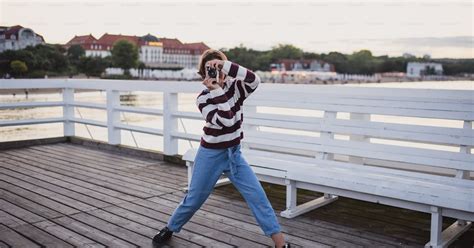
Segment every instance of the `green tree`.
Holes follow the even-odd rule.
[[[11,70],[14,76],[21,76],[25,74],[28,70],[28,68],[25,62],[18,60],[12,60],[10,64]]]
[[[68,48],[67,53],[68,58],[72,64],[72,62],[79,62],[79,59],[83,56],[85,56],[85,51],[82,46],[78,45],[72,45],[72,46]]]
[[[374,58],[369,50],[359,50],[361,51],[355,52],[349,56],[348,55],[348,60],[349,64],[348,65],[349,73],[358,74],[373,74],[375,70],[375,62]]]
[[[257,57],[259,56],[260,52],[255,50],[249,49],[240,44],[241,45],[228,50],[224,50],[224,52],[228,58],[228,59],[244,66],[250,69],[251,69],[255,70],[258,66],[256,62]]]
[[[74,74],[75,75],[79,73],[80,62],[81,64],[80,58],[85,56],[85,51],[82,46],[78,45],[71,45],[67,50],[67,57],[69,61],[70,65],[69,70],[69,75],[71,78]]]
[[[270,52],[272,58],[272,62],[275,62],[280,59],[301,59],[303,56],[303,50],[294,46],[290,44],[280,44],[278,45],[273,47]]]
[[[112,59],[113,65],[123,69],[126,76],[130,76],[129,68],[136,68],[138,64],[138,50],[136,46],[130,42],[125,40],[118,40],[113,46],[111,51],[112,55]]]
[[[347,56],[341,53],[337,52],[330,52],[330,53],[326,55],[322,55],[322,59],[327,62],[334,65],[337,73],[347,73],[348,69],[347,67],[348,61]]]
[[[111,65],[110,58],[108,57],[104,58],[98,57],[86,57],[84,56],[80,58],[79,68],[78,66],[79,71],[83,73],[88,77],[93,76],[98,77],[102,76],[101,75],[105,70],[105,69]]]

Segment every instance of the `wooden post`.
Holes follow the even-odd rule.
[[[73,120],[75,116],[73,103],[74,101],[74,89],[68,88],[63,88],[62,90],[63,102],[64,102],[63,109],[63,116],[64,120],[63,129],[64,136],[69,137],[74,136],[75,134],[75,126]]]
[[[370,114],[354,113],[350,113],[350,120],[357,120],[370,121],[371,117]],[[368,136],[362,135],[357,135],[351,134],[350,136],[350,140],[352,141],[356,141],[369,142],[369,140]],[[357,164],[365,164],[365,159],[360,157],[349,156],[349,162]]]
[[[456,177],[459,178],[465,179],[469,179],[470,175],[470,171],[466,170],[457,170],[456,173]],[[460,147],[460,153],[469,154],[471,154],[471,148],[470,146],[462,145]],[[464,121],[463,124],[463,129],[467,131],[468,130],[472,130],[472,121]],[[467,225],[467,221],[458,219],[458,221],[460,224],[461,225]]]
[[[121,143],[121,131],[120,129],[115,127],[115,123],[120,123],[120,112],[114,109],[119,106],[120,106],[120,92],[116,90],[107,90],[107,117],[108,137],[108,143],[112,145],[117,145]]]
[[[286,210],[291,212],[293,210],[296,208],[297,200],[297,193],[296,182],[292,180],[285,179],[286,189]]]
[[[431,247],[441,247],[442,241],[442,209],[438,207],[431,207],[431,221],[430,244]]]
[[[320,137],[322,141],[333,139],[334,139],[334,133],[326,131],[321,131]],[[317,158],[327,160],[334,160],[334,154],[330,153],[321,152],[315,157]],[[326,111],[325,110],[323,119],[336,119],[337,117],[337,112],[333,111]]]
[[[172,133],[178,131],[178,119],[172,115],[177,112],[178,108],[178,93],[172,92],[163,92],[163,135],[163,144],[164,154],[169,155],[178,155],[178,139],[172,136]]]
[[[463,170],[457,170],[456,177],[459,178],[468,179],[470,175],[469,176],[469,171]],[[471,149],[472,147],[464,145],[461,145],[460,148],[460,153],[467,154],[471,154]],[[463,126],[463,130],[466,130],[466,133],[468,130],[472,130],[472,121],[464,121]]]

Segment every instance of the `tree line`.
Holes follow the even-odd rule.
[[[85,51],[80,45],[74,45],[66,49],[63,46],[55,44],[42,44],[35,46],[29,46],[21,50],[8,50],[0,53],[0,78],[8,74],[14,77],[37,78],[43,78],[46,76],[64,76],[71,77],[80,73],[84,74],[88,77],[92,76],[100,78],[107,67],[116,67],[124,69],[125,73],[124,78],[131,78],[129,72],[129,68],[143,67],[144,65],[138,62],[138,50],[135,45],[127,41],[118,41],[113,46],[111,52],[111,56],[104,57],[96,56],[86,56]]]
[[[245,65],[254,70],[269,70],[269,64],[278,62],[281,59],[314,59],[323,61],[334,65],[336,72],[340,73],[355,74],[370,74],[388,72],[406,72],[406,67],[409,62],[436,62],[442,64],[446,75],[456,75],[464,73],[474,73],[474,59],[435,59],[411,56],[407,57],[400,56],[396,57],[382,56],[375,56],[368,50],[363,50],[357,51],[351,54],[345,54],[338,52],[320,53],[306,52],[301,49],[289,44],[280,44],[267,51],[260,51],[247,48],[241,45],[230,49],[223,49],[229,60]]]
[[[84,49],[78,45],[74,45],[66,49],[62,45],[52,44],[39,45],[19,50],[8,50],[0,53],[0,78],[7,74],[15,77],[42,78],[46,75],[51,76],[72,76],[82,73],[88,76],[101,76],[107,67],[116,67],[124,69],[126,78],[130,78],[129,68],[145,68],[144,64],[138,61],[138,48],[133,44],[124,40],[115,43],[111,51],[111,56],[103,57],[86,56]],[[334,65],[336,72],[351,74],[370,74],[386,72],[406,72],[407,62],[437,62],[442,64],[446,75],[457,75],[465,73],[474,74],[474,59],[437,59],[410,57],[403,57],[375,56],[368,50],[360,50],[348,55],[338,52],[320,53],[306,52],[299,48],[289,44],[281,44],[264,51],[255,50],[241,45],[230,49],[222,48],[221,50],[227,55],[228,59],[254,70],[269,71],[271,63],[275,63],[282,59],[313,59],[320,60]]]

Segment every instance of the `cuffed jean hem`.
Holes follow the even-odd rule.
[[[271,238],[272,235],[277,233],[281,232],[281,228],[279,227],[276,228],[270,231],[268,231],[264,233],[265,235],[266,236]]]
[[[168,229],[173,232],[175,233],[179,233],[181,230],[181,228],[177,229],[173,229],[173,227],[169,227],[171,226],[167,224]]]

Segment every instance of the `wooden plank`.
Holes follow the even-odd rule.
[[[436,183],[440,183],[451,186],[459,186],[467,188],[473,188],[474,184],[473,182],[465,180],[461,180],[451,177],[411,171],[400,169],[388,168],[373,166],[360,166],[356,164],[353,164],[342,161],[329,161],[315,160],[314,158],[284,154],[262,151],[242,149],[242,153],[247,157],[256,156],[269,157],[289,161],[301,162],[310,164],[322,164],[331,168],[333,165],[350,170],[357,170],[362,172],[399,176],[403,178],[407,178]]]
[[[64,187],[54,185],[54,184],[41,180],[35,178],[24,174],[18,173],[8,169],[6,169],[1,172],[9,177],[23,181],[28,183],[28,185],[32,185],[41,188],[49,190],[49,191],[68,196],[75,199],[79,204],[84,203],[90,206],[101,208],[110,205],[110,203],[103,201],[99,198],[93,197],[96,196],[96,192],[90,191],[86,194],[74,191]],[[0,173],[0,180],[4,176]],[[103,197],[102,195],[98,195],[98,197]]]
[[[120,163],[119,155],[108,155],[116,157],[117,161],[107,161],[107,156],[102,154],[86,151],[88,149],[75,149],[75,145],[56,145],[52,147],[34,148],[22,152],[25,158],[19,158],[0,152],[0,167],[8,171],[4,175],[10,176],[10,180],[28,181],[28,183],[46,188],[50,185],[57,191],[64,189],[85,195],[87,191],[93,197],[114,205],[106,206],[102,209],[95,209],[88,213],[80,213],[72,216],[76,218],[64,217],[37,222],[43,224],[39,228],[73,245],[81,243],[80,241],[66,240],[68,231],[80,237],[105,246],[135,246],[137,239],[128,243],[128,234],[119,237],[111,231],[116,227],[123,228],[116,233],[131,232],[132,239],[143,237],[140,244],[145,244],[163,225],[184,194],[178,190],[152,199],[161,199],[159,205],[155,201],[131,199],[134,203],[121,203],[119,187],[113,189],[102,187],[98,190],[94,188],[97,184],[89,182],[86,178],[75,178],[76,174],[69,170],[79,168],[64,166],[70,161],[75,152],[79,153],[77,164],[103,171],[99,164],[103,161],[106,168],[113,169],[114,164],[123,176],[130,176],[137,180],[142,178],[150,183],[159,178],[169,175],[164,169],[148,174],[143,169],[152,170],[146,163],[135,165],[131,162]],[[391,247],[403,245],[405,248],[425,244],[426,222],[423,218],[424,214],[406,210],[381,206],[379,210],[374,208],[375,204],[360,202],[346,198],[331,205],[303,215],[297,221],[281,218],[281,224],[294,246],[313,247],[327,247],[314,233],[327,236],[326,240],[335,239],[337,244],[348,244],[342,246]],[[240,238],[254,244],[271,245],[271,240],[263,236],[248,207],[236,190],[229,185],[214,191],[201,209],[193,217],[190,223],[196,222],[200,229],[188,227],[188,223],[180,234],[175,234],[175,246],[193,246],[206,244],[223,246],[241,243],[237,242],[233,243],[225,239],[218,241],[213,237],[228,232],[231,239]],[[45,218],[49,218],[33,208],[24,208],[30,202],[51,210],[51,206],[46,207],[26,198],[23,192],[18,193],[11,188],[7,190],[0,184],[0,197],[12,204]],[[282,186],[272,184],[272,191],[268,194],[275,209],[283,209],[285,200]],[[186,182],[186,167],[168,164],[172,168],[175,182]],[[304,190],[299,190],[298,201],[305,201],[311,199],[318,194]],[[209,232],[216,235],[202,236],[197,230],[209,227]],[[27,159],[26,153],[33,152],[39,157],[44,156],[47,158]],[[59,232],[62,228],[65,233],[62,237]],[[59,165],[54,165],[56,161],[61,161]],[[171,179],[165,183],[172,185]],[[415,217],[410,224],[410,217]],[[271,184],[264,183],[265,188]],[[16,196],[18,200],[10,201]],[[82,220],[83,215],[89,216]],[[96,235],[87,231],[97,232]],[[338,246],[328,243],[329,246]],[[169,163],[161,163],[165,166]]]
[[[38,154],[31,152],[27,152],[28,148],[23,151],[19,151],[15,152],[16,156],[28,157],[35,160],[37,162],[47,163],[51,164],[51,167],[62,168],[67,168],[68,171],[73,172],[77,174],[81,174],[86,175],[91,178],[95,178],[105,182],[109,182],[141,192],[147,197],[157,195],[173,191],[170,189],[161,187],[155,184],[147,184],[138,180],[133,179],[126,176],[118,175],[112,172],[107,172],[85,166],[81,166],[78,162],[69,162],[43,156],[45,154]],[[7,152],[8,155],[12,153]]]
[[[472,197],[472,190],[466,190],[460,187],[458,191],[444,189],[441,184],[435,189],[430,190],[434,184],[427,184],[423,185],[417,181],[413,181],[409,184],[404,182],[409,180],[401,180],[397,182],[395,178],[389,179],[384,176],[379,177],[373,176],[347,173],[343,170],[339,171],[332,168],[328,169],[314,166],[309,173],[302,170],[292,170],[288,171],[288,178],[302,182],[315,183],[326,186],[366,193],[368,194],[389,197],[428,204],[438,205],[438,206],[467,211],[473,211]],[[449,192],[449,195],[446,195],[441,192]]]
[[[14,178],[6,175],[0,172],[0,185],[6,185],[6,183],[11,184],[6,188],[9,189],[13,188],[10,185],[13,185],[29,191],[42,196],[52,199],[65,205],[78,210],[79,211],[86,211],[96,209],[94,206],[80,201],[61,193],[54,192],[45,188],[39,187],[33,184],[20,180]]]
[[[191,242],[197,243],[200,245],[207,246],[230,247],[232,246],[221,239],[215,239],[219,237],[215,235],[213,230],[206,228],[199,224],[193,224],[192,220],[185,225],[179,233],[172,234],[186,239]],[[153,209],[144,207],[131,202],[119,204],[119,207],[126,209],[133,212],[161,222],[165,222],[163,221],[170,217],[170,213],[164,213],[157,211]],[[164,225],[158,228],[161,229]],[[211,236],[208,235],[210,232]]]
[[[181,167],[181,165],[168,163],[160,160],[157,160],[153,162],[133,161],[121,160],[120,157],[113,153],[108,153],[108,151],[104,151],[96,150],[81,146],[77,145],[72,145],[67,143],[64,143],[52,146],[31,147],[37,149],[43,148],[47,150],[52,149],[57,151],[66,152],[74,152],[76,156],[84,158],[88,158],[87,161],[95,161],[109,165],[114,166],[117,168],[122,168],[126,171],[132,172],[137,171],[143,172],[149,174],[153,174],[160,175],[163,173],[169,174],[166,176],[176,180],[175,182],[181,180],[184,175],[180,170],[175,169]]]
[[[33,201],[48,208],[53,209],[63,214],[71,214],[79,212],[80,210],[74,208],[69,206],[50,198],[22,188],[6,182],[0,180],[0,188],[11,193],[13,193],[22,197]]]
[[[40,166],[33,166],[28,164],[28,162],[21,162],[9,160],[2,165],[10,168],[23,169],[27,172],[37,175],[42,175],[50,177],[61,182],[68,182],[85,188],[94,190],[101,193],[117,198],[118,201],[123,200],[129,201],[137,199],[137,198],[124,193],[112,190],[111,189],[94,184],[81,180],[76,179],[56,172],[47,170],[47,166],[41,168],[37,168]]]
[[[28,238],[9,228],[1,223],[0,224],[0,241],[2,241],[10,246],[15,247],[40,247],[40,245],[34,242]]]
[[[33,225],[45,231],[54,235],[62,240],[71,244],[77,247],[83,247],[94,248],[105,247],[105,246],[93,240],[79,234],[67,228],[52,221],[46,220],[48,221],[43,221],[35,223]]]
[[[245,229],[231,223],[232,219],[228,218],[213,218],[212,213],[205,215],[202,214],[202,211],[197,211],[193,216],[191,221],[207,227],[211,229],[218,230],[228,235],[229,234],[234,236],[233,238],[236,243],[231,243],[241,246],[247,245],[248,240],[259,244],[252,244],[252,247],[262,246],[270,246],[274,243],[269,238],[262,235],[260,229],[256,226],[251,225],[254,229]],[[166,204],[157,204],[153,202],[146,200],[140,200],[133,203],[148,208],[170,215],[174,209],[173,207]],[[167,195],[173,195],[172,193]],[[189,222],[185,226],[187,227]]]
[[[466,110],[454,110],[450,111],[425,109],[421,111],[417,109],[403,108],[390,108],[375,106],[340,105],[335,105],[323,103],[299,102],[295,102],[289,99],[285,101],[261,100],[257,98],[246,100],[246,104],[254,106],[255,105],[260,107],[265,106],[276,108],[285,108],[302,109],[326,111],[345,112],[369,114],[400,116],[411,117],[434,118],[441,119],[464,120],[474,120],[474,112]]]
[[[296,244],[305,247],[309,245],[309,243],[304,243],[301,239],[309,240],[313,247],[318,246],[324,247],[336,244],[349,246],[351,244],[344,241],[334,239],[318,233],[300,229],[300,230],[289,228],[291,227],[285,226],[287,227],[282,227],[282,231]],[[207,215],[210,215],[211,213],[227,217],[254,225],[258,230],[259,228],[257,222],[253,216],[244,215],[227,210],[221,206],[222,207],[215,207],[207,204],[203,204],[200,210]],[[153,197],[148,200],[157,203],[160,207],[167,206],[171,212],[174,207],[176,207],[179,200],[176,200],[175,202],[167,200],[166,198],[172,196],[168,194],[160,197]],[[192,217],[198,219],[199,214]],[[263,234],[263,232],[260,228],[259,234]],[[299,235],[295,234],[295,233],[299,232]],[[299,240],[295,237],[301,238]],[[200,220],[199,223],[203,223]]]
[[[3,218],[0,222],[5,225],[9,227],[13,227],[18,226],[26,223],[32,223],[42,221],[46,220],[45,219],[45,218],[41,216],[29,211],[15,205],[9,202],[2,199],[0,199],[0,210],[4,213],[0,216],[4,217],[8,217],[8,214],[13,215],[17,218],[22,220],[22,222],[12,222],[14,223],[10,223],[16,219],[11,219],[3,220]]]
[[[397,146],[393,145],[372,143],[341,140],[326,140],[316,137],[311,137],[300,135],[294,135],[278,134],[279,138],[275,138],[275,134],[269,132],[250,133],[245,142],[285,148],[294,148],[302,150],[340,154],[370,158],[419,164],[424,165],[445,168],[470,170],[474,172],[473,160],[474,162],[474,156],[469,154],[468,155],[455,152],[433,150],[418,148]],[[283,136],[286,140],[282,141]]]
[[[70,191],[78,192],[86,195],[91,196],[102,201],[103,202],[111,204],[117,204],[122,202],[125,200],[118,199],[112,196],[93,190],[77,185],[64,181],[56,179],[56,178],[37,173],[31,173],[34,172],[23,168],[6,163],[2,164],[4,165],[0,165],[0,167],[4,168],[4,172],[8,170],[20,173],[24,176],[28,175],[32,178],[53,184],[57,187],[62,187]]]
[[[9,248],[12,246],[10,246],[6,243],[0,240],[0,248]]]
[[[36,157],[34,162],[32,162],[28,155],[15,151],[14,154],[7,153],[5,152],[0,155],[21,163],[26,163],[46,170],[51,171],[77,179],[81,180],[120,192],[131,196],[144,198],[153,196],[148,193],[131,188],[126,185],[121,185],[119,181],[115,180],[111,180],[106,177],[102,176],[98,176],[93,173],[84,172],[81,170],[70,167],[64,166],[59,166],[54,163],[48,162]]]
[[[114,164],[122,168],[139,168],[151,173],[154,172],[167,172],[176,179],[182,178],[183,174],[178,170],[172,170],[182,165],[168,163],[164,161],[160,160],[155,160],[147,162],[148,160],[144,161],[136,160],[135,161],[121,160],[119,155],[117,155],[108,151],[97,150],[77,145],[64,143],[53,146],[43,146],[40,148],[50,149],[54,149],[58,151],[65,151],[63,152],[72,151],[76,152],[82,157],[87,157],[91,160],[96,160],[102,162],[108,162],[108,164]],[[31,148],[37,148],[36,146]]]
[[[78,246],[87,247],[104,247],[96,243],[92,240],[88,239],[50,221],[39,215],[10,203],[4,200],[0,199],[0,216],[10,215],[9,221],[1,218],[0,224],[1,223],[11,228],[17,227],[21,225],[27,225],[27,223],[31,224],[48,233],[55,236],[60,239],[70,244]]]
[[[31,200],[10,192],[3,189],[0,189],[0,197],[9,202],[29,211],[37,213],[37,214],[45,217],[46,218],[56,218],[60,216],[63,216],[63,214],[54,210],[39,204]]]
[[[69,216],[76,220],[86,224],[90,226],[94,226],[95,228],[107,233],[114,235],[112,236],[120,237],[128,242],[138,246],[145,247],[150,246],[151,242],[150,237],[145,236],[129,230],[119,225],[114,224],[109,222],[108,220],[99,218],[94,216],[89,213],[79,213]]]
[[[430,100],[421,101],[417,98],[406,99],[402,100],[393,95],[391,99],[381,98],[374,99],[361,97],[356,95],[344,97],[340,97],[332,95],[324,95],[303,93],[296,95],[289,95],[286,93],[275,93],[269,94],[268,92],[259,94],[258,100],[291,102],[304,102],[325,104],[341,106],[374,106],[399,109],[416,109],[421,111],[426,110],[442,110],[446,111],[459,110],[468,110],[474,108],[474,102],[438,102],[434,99]]]
[[[19,225],[11,225],[9,228],[20,234],[31,241],[40,245],[40,246],[53,247],[73,247],[71,244],[64,241],[51,234],[40,229],[20,219],[12,213],[7,213],[0,210],[0,216],[7,214],[10,219],[9,223],[23,223]],[[10,243],[8,237],[3,237],[0,231],[1,240],[5,240],[8,243]],[[23,239],[19,238],[21,242],[25,242]],[[0,224],[1,226],[6,227],[1,222]],[[5,231],[11,234],[8,230]],[[12,245],[17,245],[12,242]]]
[[[175,180],[171,180],[171,175],[168,177],[163,177],[164,172],[161,172],[159,176],[158,175],[154,176],[143,170],[146,168],[138,167],[134,167],[132,170],[123,168],[122,165],[117,165],[117,163],[114,165],[108,163],[114,163],[109,161],[100,161],[96,159],[92,159],[84,157],[76,151],[64,151],[48,150],[48,152],[42,152],[43,156],[53,158],[55,159],[62,156],[66,162],[73,162],[79,165],[85,166],[90,168],[94,168],[105,172],[109,172],[135,179],[142,181],[140,182],[148,183],[161,186],[166,189],[177,190],[177,184],[181,182],[183,177],[181,175],[179,181]],[[74,157],[70,157],[68,156],[74,154]],[[35,153],[38,151],[32,151]],[[157,167],[155,164],[153,167]]]
[[[136,247],[136,245],[129,242],[121,238],[127,238],[125,237],[119,237],[101,230],[94,225],[88,225],[79,220],[68,217],[67,216],[56,219],[55,218],[55,222],[71,230],[97,242],[110,247]]]
[[[123,226],[129,225],[135,231],[140,233],[145,236],[152,237],[166,224],[161,220],[156,220],[141,214],[137,213],[132,209],[128,209],[117,206],[111,206],[103,209],[104,213],[108,215],[112,214],[118,216],[122,219],[127,222]],[[188,241],[189,237],[186,234],[187,230],[183,230],[179,233],[174,233],[172,238],[168,243],[169,246],[177,247],[181,246],[190,247],[202,247],[195,243]],[[116,220],[115,223],[123,222],[120,220]],[[90,213],[94,215],[96,213],[92,212]]]
[[[368,135],[372,137],[432,143],[440,144],[469,145],[473,144],[472,138],[474,138],[474,131],[457,128],[420,125],[391,123],[360,120],[330,119],[315,117],[300,116],[277,114],[259,113],[252,116],[247,115],[246,120],[247,124],[278,128],[315,132],[320,132],[324,131],[347,135],[351,134]]]

